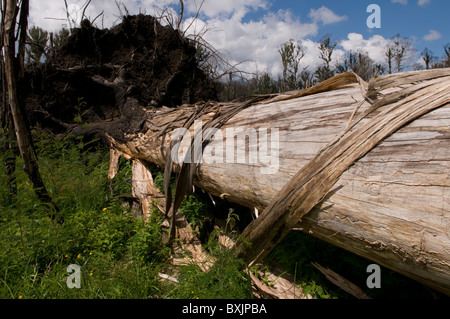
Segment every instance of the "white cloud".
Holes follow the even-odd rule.
[[[268,13],[261,19],[257,21],[244,22],[235,15],[226,19],[218,18],[200,22],[197,27],[202,27],[204,23],[214,26],[214,29],[205,35],[205,39],[217,49],[221,50],[225,53],[228,52],[230,61],[233,64],[246,61],[239,66],[243,71],[250,72],[254,72],[256,68],[261,72],[268,72],[274,75],[281,73],[281,64],[278,51],[281,45],[290,39],[301,39],[310,36],[314,36],[318,34],[318,26],[313,23],[303,23],[298,19],[294,17],[290,11],[282,10],[275,13]]]
[[[430,3],[431,3],[431,0],[418,0],[418,5],[423,7],[424,6],[425,6]],[[398,3],[403,5],[407,5],[408,4],[408,0],[391,0],[392,3]]]
[[[385,62],[385,50],[387,46],[392,40],[386,39],[380,35],[375,35],[370,38],[366,40],[361,34],[355,33],[348,34],[348,39],[344,40],[339,43],[346,51],[351,51],[356,52],[360,50],[367,52],[370,58],[376,62],[381,64]]]
[[[220,17],[225,18],[235,15],[240,18],[244,17],[250,10],[255,10],[259,8],[265,9],[269,7],[268,0],[249,0],[245,1],[239,0],[228,0],[224,1],[210,0],[206,0],[203,4],[201,12],[208,18],[216,18]],[[191,0],[186,2],[186,7],[190,13],[196,13],[202,1],[200,0]]]
[[[423,37],[424,40],[427,41],[432,41],[440,39],[442,36],[438,31],[434,30],[430,30],[428,34]]]
[[[311,9],[309,16],[309,17],[314,20],[312,21],[319,22],[325,25],[340,22],[344,20],[347,20],[349,18],[346,16],[339,16],[331,10],[324,6],[322,6],[322,7],[316,10],[315,9]]]
[[[403,5],[407,5],[408,4],[408,0],[391,0],[392,3],[398,3]]]
[[[30,0],[30,17],[29,19],[30,25],[37,25],[47,30],[55,31],[64,27],[68,27],[67,18],[64,1],[60,0]],[[92,0],[86,11],[86,15],[92,20],[103,11],[103,16],[96,21],[97,26],[108,28],[120,21],[119,16],[119,10],[115,1],[107,0]],[[144,12],[148,14],[153,14],[160,9],[164,8],[174,2],[173,0],[121,0],[120,2],[126,7],[130,14],[137,14],[140,12]],[[78,8],[78,18],[82,13],[80,8],[86,3],[86,0],[68,0],[67,2],[70,8]],[[73,13],[73,18],[77,15]]]
[[[431,0],[418,0],[418,5],[421,6],[425,6],[431,2]]]
[[[280,10],[276,12],[267,11],[270,7],[267,1],[261,0],[231,0],[229,4],[222,4],[217,1],[207,1],[201,16],[203,20],[199,21],[192,28],[198,31],[206,25],[212,26],[212,30],[205,34],[205,38],[211,45],[225,53],[232,64],[243,62],[239,68],[247,72],[268,72],[275,77],[282,72],[281,61],[278,50],[288,39],[303,40],[318,34],[320,26],[345,20],[347,16],[340,16],[324,6],[316,10],[311,10],[309,16],[312,21],[302,21],[289,10]],[[320,63],[318,59],[318,44],[310,40],[302,41],[306,54],[302,62],[302,67],[309,66],[311,70]],[[265,14],[261,19],[244,22],[245,15],[249,12],[258,9],[265,9]],[[340,50],[335,50],[337,57]],[[189,30],[190,34],[194,30]]]

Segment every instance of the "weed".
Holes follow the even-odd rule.
[[[191,265],[180,267],[179,284],[170,297],[180,299],[252,299],[252,291],[251,280],[248,274],[244,271],[247,267],[242,259],[237,258],[232,252],[229,251],[222,254],[215,263],[212,268],[205,272],[201,271],[197,265]]]
[[[9,201],[3,162],[4,154],[0,154],[0,217],[0,298],[84,298],[147,298],[156,294],[164,294],[165,287],[161,285],[157,275],[167,256],[167,250],[162,243],[158,224],[153,221],[147,225],[125,213],[118,198],[110,194],[106,179],[108,168],[107,150],[93,147],[88,152],[85,147],[81,148],[74,142],[56,139],[39,132],[35,137],[40,168],[45,182],[65,217],[65,221],[61,226],[48,218],[37,198],[25,173],[21,169],[16,169],[17,195],[15,203]],[[131,185],[125,181],[131,174],[131,166],[126,162],[121,162],[121,170],[113,184],[113,194],[131,193]],[[69,289],[66,284],[68,274],[65,269],[72,263],[81,266],[82,289]],[[17,159],[17,168],[22,167],[21,160]]]

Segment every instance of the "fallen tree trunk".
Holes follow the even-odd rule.
[[[248,226],[242,236],[253,245],[248,249],[241,242],[242,256],[249,261],[260,258],[273,248],[291,229],[299,229],[401,273],[445,293],[450,293],[450,69],[411,72],[377,78],[366,84],[351,73],[343,74],[310,89],[274,97],[259,98],[247,103],[210,103],[185,106],[171,110],[147,110],[142,131],[117,139],[102,127],[113,148],[130,157],[154,163],[164,169],[168,157],[178,145],[181,160],[190,143],[179,142],[180,128],[186,127],[189,133],[183,141],[193,141],[194,132],[209,127],[220,128],[220,131],[206,133],[200,142],[203,159],[201,164],[179,165],[175,155],[169,168],[183,174],[183,167],[187,167],[186,182],[192,174],[194,184],[212,194],[261,211],[261,216]]]

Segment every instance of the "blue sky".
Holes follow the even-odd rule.
[[[302,62],[302,67],[314,68],[319,64],[317,43],[324,34],[331,34],[338,44],[333,57],[335,63],[339,63],[347,51],[365,50],[372,59],[379,63],[384,63],[384,51],[394,35],[399,34],[410,39],[413,46],[420,52],[427,46],[440,59],[444,53],[443,46],[450,42],[450,0],[267,0],[205,0],[199,18],[186,33],[199,33],[204,28],[211,28],[204,37],[211,44],[220,51],[234,64],[239,64],[240,69],[250,72],[268,72],[276,77],[281,71],[281,63],[278,50],[282,44],[291,39],[299,41],[307,52]],[[30,23],[54,30],[61,28],[65,24],[64,0],[31,0]],[[168,12],[177,16],[179,0],[121,0],[132,15],[141,12],[153,15],[163,7],[171,6]],[[104,10],[103,27],[109,27],[117,22],[118,11],[114,0],[93,0],[86,13],[92,17]],[[366,22],[369,15],[366,11],[368,4],[378,4],[381,8],[381,29],[368,29]],[[198,7],[202,0],[185,0],[185,19],[184,28],[188,27]],[[75,15],[86,0],[67,0]],[[420,62],[420,55],[416,53],[410,64]],[[58,18],[63,20],[48,19]]]
[[[309,19],[308,14],[310,9],[325,6],[340,16],[348,16],[347,20],[337,23],[323,26],[320,30],[318,37],[312,37],[317,40],[322,34],[331,33],[335,39],[345,39],[349,33],[354,32],[362,34],[366,39],[374,34],[379,34],[386,38],[390,38],[397,34],[412,39],[417,49],[421,51],[426,47],[439,54],[443,52],[442,48],[446,43],[450,43],[450,0],[432,0],[427,4],[420,7],[418,0],[410,0],[405,2],[406,4],[398,3],[394,3],[390,0],[377,1],[373,0],[364,1],[358,0],[343,0],[339,1],[327,0],[318,1],[310,0],[286,0],[282,1],[272,1],[272,10],[288,9],[293,11],[300,19],[306,21]],[[377,4],[381,7],[382,29],[369,29],[366,25],[366,19],[370,14],[366,12],[367,6],[372,3]],[[441,34],[441,38],[433,41],[426,41],[422,39],[429,33],[431,29],[437,31]],[[246,18],[257,18],[257,15],[250,15]]]

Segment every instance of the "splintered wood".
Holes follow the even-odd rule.
[[[176,223],[176,236],[179,247],[175,249],[183,258],[172,258],[172,265],[185,265],[194,264],[199,267],[202,271],[206,272],[213,266],[216,259],[208,254],[203,248],[202,244],[183,214],[177,214],[175,219]],[[142,160],[134,159],[132,169],[133,174],[132,181],[132,194],[140,201],[143,213],[143,218],[147,220],[151,213],[154,204],[163,215],[166,211],[165,200],[159,189],[155,187],[151,173],[146,164]],[[271,284],[270,287],[262,282],[250,271],[247,271],[252,281],[253,293],[256,298],[285,299],[299,299],[306,298],[302,293],[301,287],[282,277],[266,272],[265,275]],[[117,174],[119,157],[121,156],[120,152],[115,151],[111,151],[109,179],[113,179]],[[219,244],[229,249],[234,248],[234,241],[225,235],[221,234],[218,237]],[[161,272],[159,275],[161,279],[177,283],[176,275],[168,275]],[[170,219],[171,211],[168,216]]]

